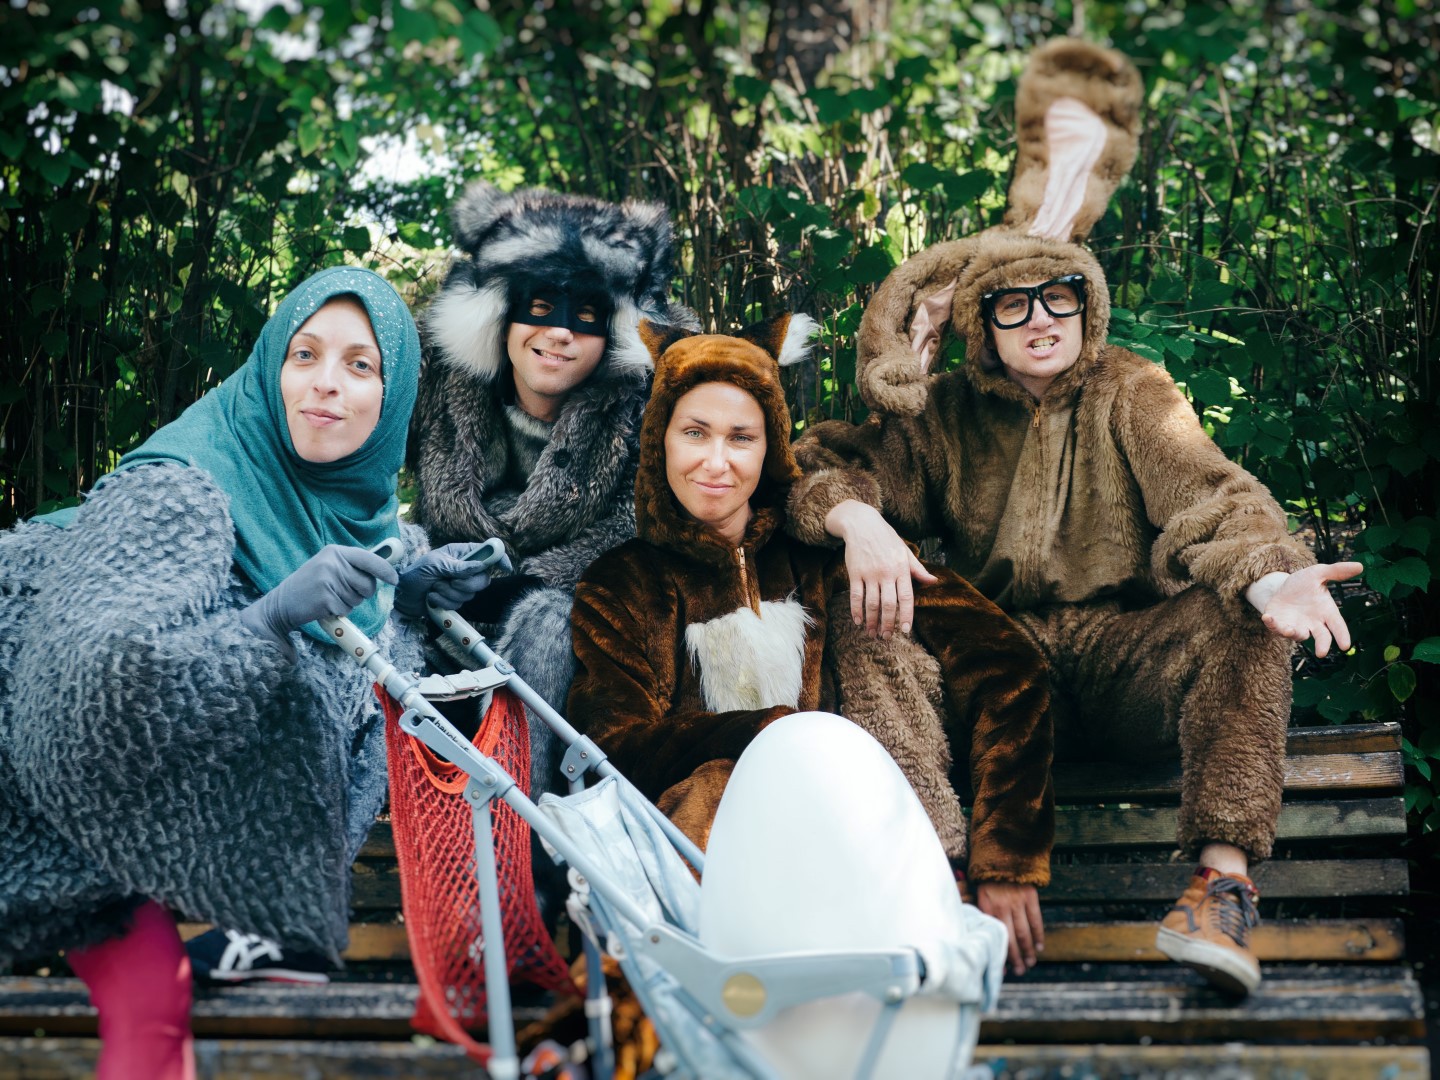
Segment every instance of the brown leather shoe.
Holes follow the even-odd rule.
[[[1239,875],[1227,875],[1211,868],[1200,867],[1189,886],[1163,919],[1157,934],[1156,948],[1166,956],[1195,970],[1218,987],[1237,994],[1248,994],[1257,988],[1261,980],[1259,964],[1249,945],[1250,932],[1259,922],[1257,907],[1258,893],[1249,878]]]

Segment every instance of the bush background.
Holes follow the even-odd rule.
[[[825,324],[819,358],[789,386],[797,426],[821,416],[856,417],[854,332],[866,299],[893,266],[924,246],[965,235],[1000,219],[1012,160],[1014,82],[1028,48],[1054,35],[1076,34],[1119,47],[1135,59],[1147,84],[1141,150],[1134,172],[1092,237],[1115,294],[1114,341],[1168,367],[1224,450],[1267,482],[1324,560],[1355,556],[1368,566],[1363,584],[1342,590],[1356,649],[1334,660],[1297,656],[1296,722],[1336,723],[1397,719],[1403,723],[1414,855],[1434,862],[1440,818],[1440,622],[1429,592],[1440,567],[1440,416],[1435,358],[1440,262],[1435,236],[1440,172],[1440,35],[1433,0],[1048,3],[579,0],[454,0],[186,3],[182,0],[6,0],[0,11],[0,368],[0,524],[75,501],[114,461],[238,366],[278,298],[319,267],[350,261],[381,270],[419,307],[444,271],[448,205],[468,179],[661,201],[670,208],[683,249],[679,290],[711,328],[786,309],[811,311]]]

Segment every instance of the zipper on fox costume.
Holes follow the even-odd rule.
[[[736,548],[742,595],[746,602],[757,615],[761,614],[758,595],[752,593],[749,584],[749,576],[747,572],[747,562],[743,546]]]

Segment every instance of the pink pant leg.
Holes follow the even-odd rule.
[[[71,967],[87,986],[99,1015],[101,1048],[96,1080],[194,1080],[196,1074],[190,1020],[191,994],[191,967],[172,915],[158,903],[147,901],[136,910],[132,927],[125,935],[66,955]]]

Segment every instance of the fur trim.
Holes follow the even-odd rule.
[[[504,363],[504,331],[509,302],[508,292],[502,283],[491,283],[484,288],[458,281],[455,286],[443,289],[423,316],[424,327],[433,339],[434,351],[444,363],[488,381],[493,380]]]
[[[618,370],[638,372],[649,372],[653,370],[654,362],[651,352],[640,336],[640,320],[638,312],[633,305],[626,303],[613,315],[611,326],[611,363]]]
[[[805,473],[792,487],[788,507],[788,529],[801,541],[818,546],[838,547],[842,541],[826,532],[825,520],[830,510],[847,499],[853,499],[883,510],[883,500],[878,482],[864,470],[846,468],[841,464],[806,460],[806,454],[817,456],[823,449],[818,443],[808,442],[797,445],[797,459]]]
[[[684,633],[689,660],[699,676],[702,700],[710,711],[753,710],[781,706],[797,708],[802,688],[806,633],[813,620],[794,596],[784,601],[761,601],[759,615],[747,606],[705,623],[688,625]]]

